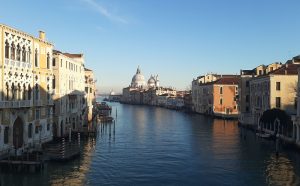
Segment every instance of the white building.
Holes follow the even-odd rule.
[[[55,103],[55,120],[53,130],[53,135],[56,137],[60,137],[68,134],[70,130],[76,131],[80,130],[86,121],[86,108],[87,104],[84,98],[85,94],[85,78],[84,61],[83,54],[75,54],[63,53],[59,51],[53,50],[53,67],[55,78],[55,85],[54,83],[55,91],[54,97]]]

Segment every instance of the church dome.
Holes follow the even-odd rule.
[[[150,87],[154,87],[156,83],[156,82],[155,78],[151,75],[151,76],[148,81],[148,86]]]
[[[136,73],[134,76],[133,76],[131,84],[131,87],[144,87],[145,85],[145,79],[141,72],[139,66]]]

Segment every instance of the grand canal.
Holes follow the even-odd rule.
[[[80,158],[63,164],[59,163],[48,163],[45,170],[41,173],[33,174],[7,174],[1,173],[1,185],[112,185],[300,185],[300,159],[299,152],[281,147],[279,156],[275,157],[275,143],[256,138],[253,132],[240,129],[236,122],[219,120],[195,114],[191,114],[160,108],[145,106],[122,105],[114,102],[112,115],[117,116],[115,124],[100,124],[97,138],[91,138],[82,142],[84,152]]]

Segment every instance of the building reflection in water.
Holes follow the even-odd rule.
[[[296,174],[294,170],[294,168],[291,162],[287,157],[283,155],[278,155],[280,156],[276,157],[276,154],[272,154],[267,162],[266,170],[265,172],[268,185],[300,185],[299,178]]]
[[[50,168],[49,172],[51,172],[51,176],[49,181],[51,185],[86,185],[87,182],[86,177],[87,172],[89,171],[91,162],[95,148],[96,142],[95,143],[96,139],[91,137],[86,140],[83,145],[82,152],[83,152],[81,155],[80,160],[75,160],[68,162],[67,162],[63,167],[61,163],[57,164],[50,165],[49,170]]]

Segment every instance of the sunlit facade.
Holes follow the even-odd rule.
[[[53,91],[52,87],[53,73],[51,63],[53,45],[46,40],[44,31],[39,31],[39,37],[35,37],[21,31],[5,25],[0,25],[0,61],[2,72],[0,83],[1,94],[0,95],[0,115],[1,119],[0,136],[0,151],[4,154],[19,154],[23,151],[35,148],[40,148],[41,144],[52,140],[52,126],[53,120],[52,116],[53,102],[52,97]]]

